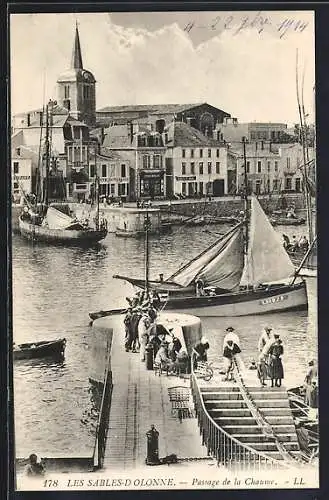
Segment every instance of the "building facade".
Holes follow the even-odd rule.
[[[182,122],[174,122],[164,131],[165,143],[167,148],[166,155],[166,194],[169,198],[176,195],[186,197],[200,197],[208,195],[218,196],[222,196],[228,193],[227,149],[222,143],[218,142],[213,139],[202,134],[197,130]]]
[[[303,175],[302,171],[303,163],[303,152],[301,144],[277,144],[267,143],[263,142],[246,144],[246,168],[248,180],[248,190],[257,194],[278,193],[301,192],[303,187]],[[243,190],[245,177],[244,170],[244,158],[242,144],[239,148],[235,145],[230,148],[230,155],[235,158],[236,166],[236,178],[237,192]],[[314,149],[309,148],[308,155],[310,160],[314,158]]]
[[[218,124],[214,132],[214,137],[219,140],[225,140],[233,145],[236,143],[241,143],[244,138],[250,142],[261,141],[271,141],[276,143],[280,142],[280,138],[288,134],[287,124],[282,123],[260,122],[239,123],[237,119],[228,117],[222,124]]]

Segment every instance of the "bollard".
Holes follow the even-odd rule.
[[[159,432],[156,430],[154,425],[151,425],[151,429],[146,433],[147,439],[147,456],[145,462],[148,465],[156,465],[160,464],[159,455],[158,441],[159,439]]]
[[[149,370],[153,370],[153,347],[152,343],[148,343],[146,347],[145,346],[145,351],[146,369]]]

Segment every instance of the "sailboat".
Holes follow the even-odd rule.
[[[251,210],[250,221],[242,221],[208,248],[177,271],[165,281],[149,281],[148,286],[160,292],[164,309],[190,313],[199,316],[243,316],[291,310],[303,309],[307,307],[307,299],[304,280],[295,278],[295,268],[282,245],[280,236],[273,228],[255,195],[251,196]],[[123,279],[140,288],[144,288],[145,280],[115,275],[116,278]],[[200,279],[203,283],[202,294],[196,294],[196,284]],[[248,244],[245,250],[244,228],[248,227]]]
[[[51,100],[46,109],[46,117],[45,150],[44,158],[45,166],[45,180],[41,174],[42,200],[35,200],[34,204],[28,201],[24,193],[23,193],[27,204],[19,218],[19,226],[20,234],[27,239],[36,242],[44,242],[52,244],[92,244],[100,241],[106,237],[107,233],[107,226],[106,221],[100,220],[99,213],[99,199],[97,202],[97,209],[95,223],[95,227],[89,226],[89,223],[82,223],[72,216],[67,205],[66,209],[67,213],[64,214],[65,206],[61,207],[53,206],[48,203],[49,174],[50,164],[50,151],[51,149],[49,127],[50,129],[50,116],[49,107],[54,104]],[[42,168],[38,171],[43,173],[44,169]],[[99,198],[99,186],[98,186],[97,194]]]

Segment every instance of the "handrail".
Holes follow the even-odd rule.
[[[281,454],[284,459],[291,463],[296,463],[297,461],[286,449],[285,447],[279,440],[274,432],[273,428],[267,421],[261,413],[254,402],[243,380],[238,364],[237,358],[234,355],[232,360],[233,364],[233,371],[235,375],[235,379],[245,402],[252,415],[258,424],[261,428],[263,433],[274,440],[278,450]]]
[[[206,444],[208,453],[216,458],[218,466],[221,465],[231,468],[246,468],[259,469],[264,466],[275,469],[287,466],[287,463],[272,458],[263,453],[256,450],[241,442],[228,433],[214,421],[205,406],[201,392],[193,367],[193,357],[192,355],[191,370],[191,387],[200,430],[202,437],[203,444]]]

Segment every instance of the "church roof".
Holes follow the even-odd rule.
[[[76,24],[75,38],[74,43],[72,54],[71,65],[71,69],[83,69],[83,67],[81,49],[79,36],[78,25]]]
[[[196,103],[192,104],[159,104],[151,105],[153,104],[145,105],[131,105],[109,106],[97,110],[97,113],[114,113],[137,112],[145,112],[157,114],[162,114],[171,113],[175,114],[189,109],[194,108],[207,103]]]

